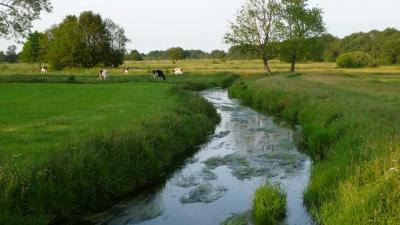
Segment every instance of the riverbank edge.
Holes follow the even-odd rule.
[[[303,142],[301,148],[314,159],[310,184],[303,195],[305,203],[318,224],[394,224],[399,221],[400,209],[399,192],[400,186],[398,171],[398,160],[399,152],[395,150],[399,139],[396,135],[396,128],[385,126],[389,122],[390,116],[378,118],[372,118],[367,115],[362,115],[363,109],[352,112],[347,102],[341,101],[337,93],[333,93],[328,89],[321,91],[325,87],[317,87],[318,83],[309,82],[307,92],[303,90],[301,86],[295,84],[303,74],[281,74],[275,77],[269,77],[243,78],[235,82],[229,89],[229,96],[242,100],[247,105],[261,112],[276,115],[294,125],[300,124],[303,128]],[[384,121],[383,125],[370,125],[371,121],[378,123]],[[380,132],[379,128],[386,128],[385,132]]]
[[[11,162],[7,165],[2,165],[0,172],[0,186],[1,192],[0,201],[2,206],[0,210],[0,224],[31,225],[58,224],[62,221],[70,221],[79,218],[85,213],[98,211],[110,206],[118,199],[131,194],[152,183],[158,183],[159,179],[166,176],[170,167],[177,163],[175,160],[196,151],[195,146],[203,143],[219,122],[219,117],[213,105],[191,90],[209,86],[209,84],[193,84],[187,85],[177,84],[171,92],[179,97],[180,104],[173,112],[169,112],[145,122],[133,124],[131,128],[122,131],[114,130],[109,133],[73,143],[63,149],[55,150],[53,155],[43,163],[27,168],[21,168]],[[232,77],[222,80],[222,86],[230,84]]]

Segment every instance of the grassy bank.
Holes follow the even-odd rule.
[[[230,90],[231,95],[245,100],[248,104],[262,111],[281,115],[294,124],[300,123],[303,127],[305,149],[312,156],[315,161],[312,172],[312,180],[305,194],[305,202],[319,223],[324,224],[397,224],[400,220],[400,126],[400,84],[398,75],[386,76],[377,75],[331,74],[290,74],[267,77],[245,79],[236,83]]]
[[[144,80],[135,82],[127,81],[112,81],[97,84],[96,80],[81,81],[77,84],[69,84],[61,77],[53,82],[37,83],[16,83],[2,82],[0,91],[2,95],[0,112],[1,116],[1,131],[0,210],[0,224],[24,224],[41,225],[79,218],[84,213],[101,209],[110,205],[115,200],[131,193],[166,176],[170,168],[179,165],[180,158],[194,151],[193,147],[201,143],[219,120],[214,107],[198,95],[184,89],[199,88],[217,84],[222,85],[233,78],[227,77],[215,79],[211,77],[192,81],[179,81],[167,83],[148,82]]]

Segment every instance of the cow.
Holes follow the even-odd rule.
[[[47,74],[48,72],[48,67],[42,65],[41,68],[41,74]]]
[[[155,79],[159,79],[166,80],[166,78],[164,72],[161,70],[153,70],[152,72],[154,80]]]
[[[99,80],[106,80],[108,77],[108,71],[106,70],[100,69],[97,77]]]
[[[178,76],[179,75],[183,75],[184,73],[182,68],[174,68],[173,70],[174,74]]]
[[[129,75],[129,70],[131,69],[127,66],[125,66],[124,69],[124,73],[125,75]]]

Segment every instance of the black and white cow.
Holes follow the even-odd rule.
[[[161,70],[153,70],[152,72],[154,80],[155,79],[159,79],[166,80],[166,77],[163,71]]]

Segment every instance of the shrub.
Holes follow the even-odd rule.
[[[277,185],[266,184],[258,189],[255,194],[253,202],[253,220],[255,225],[272,225],[277,223],[277,220],[284,218],[286,214],[286,195],[281,187]]]
[[[349,53],[344,53],[340,55],[337,59],[337,65],[342,68],[357,68],[369,66],[373,66],[374,64],[372,58],[368,53],[360,52],[347,52]]]

